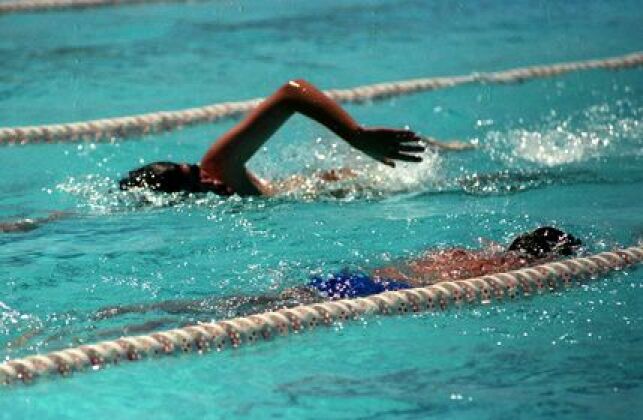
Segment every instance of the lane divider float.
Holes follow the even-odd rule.
[[[69,9],[81,9],[99,7],[143,4],[160,3],[194,2],[200,0],[14,0],[12,1],[0,2],[0,15],[5,14],[21,12],[49,11]]]

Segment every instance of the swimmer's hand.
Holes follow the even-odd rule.
[[[417,155],[425,151],[425,147],[418,142],[422,139],[416,133],[406,130],[383,128],[366,128],[360,127],[352,137],[347,140],[350,145],[376,160],[391,167],[395,167],[395,161],[414,162],[422,162],[422,157]]]

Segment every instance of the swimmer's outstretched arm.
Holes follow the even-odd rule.
[[[265,100],[243,120],[214,143],[201,160],[201,169],[215,180],[221,181],[238,194],[249,195],[256,195],[270,192],[269,187],[246,170],[245,164],[258,150],[293,114],[298,112],[311,118],[324,125],[355,148],[363,152],[372,158],[392,167],[396,166],[394,161],[419,162],[423,159],[416,155],[424,151],[424,147],[417,143],[421,140],[413,131],[383,128],[363,128],[344,110],[335,102],[305,80],[296,80],[287,83]]]

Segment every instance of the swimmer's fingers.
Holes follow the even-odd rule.
[[[395,130],[391,129],[389,130],[385,130],[387,140],[397,143],[415,143],[421,141],[421,137],[411,131],[401,130]]]
[[[390,130],[393,135],[394,135],[394,139],[398,141],[399,142],[418,142],[422,140],[422,137],[421,137],[414,132],[413,131],[405,130]]]
[[[406,162],[411,162],[418,163],[423,161],[422,157],[411,154],[397,152],[388,157],[390,158],[388,159],[393,159]]]
[[[418,162],[422,160],[420,157],[414,156],[412,154],[424,152],[424,145],[420,144],[421,138],[415,133],[408,130],[385,128],[361,128],[349,142],[352,146],[366,154],[370,157],[382,163],[391,167],[395,167],[395,160],[410,162]]]
[[[376,127],[372,128],[362,128],[360,131],[361,135],[369,137],[374,140],[381,140],[390,141],[398,143],[413,142],[418,142],[422,140],[422,137],[418,135],[414,132],[409,130],[403,129],[383,128]]]
[[[424,152],[426,148],[424,146],[420,145],[415,145],[401,144],[397,147],[397,151],[401,152],[420,153]]]
[[[422,161],[422,157],[417,155],[425,151],[425,146],[418,144],[409,144],[409,142],[405,142],[393,146],[389,153],[387,154],[387,158],[392,159],[408,162],[413,162],[417,163]]]
[[[423,159],[421,157],[413,155],[400,153],[393,153],[388,158],[379,159],[380,162],[392,168],[396,168],[396,164],[395,160],[407,162],[418,163],[422,162]]]

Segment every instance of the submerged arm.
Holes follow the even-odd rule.
[[[423,137],[422,141],[426,146],[427,148],[436,150],[437,151],[464,151],[468,150],[475,149],[476,146],[474,144],[457,140],[443,141],[439,141],[431,137]]]
[[[0,233],[22,233],[31,231],[36,229],[42,225],[48,223],[68,217],[72,214],[68,212],[57,211],[49,214],[48,216],[34,219],[27,218],[11,222],[0,222]]]
[[[383,163],[394,166],[393,160],[400,160],[418,162],[421,158],[412,154],[421,152],[425,149],[417,144],[418,138],[412,131],[388,129],[367,129],[362,127],[345,111],[335,102],[305,80],[296,80],[285,84],[263,102],[243,120],[214,143],[201,160],[201,169],[214,179],[221,181],[238,193],[255,195],[267,192],[266,186],[246,170],[245,164],[257,151],[294,113],[298,112],[324,125],[352,146]]]

